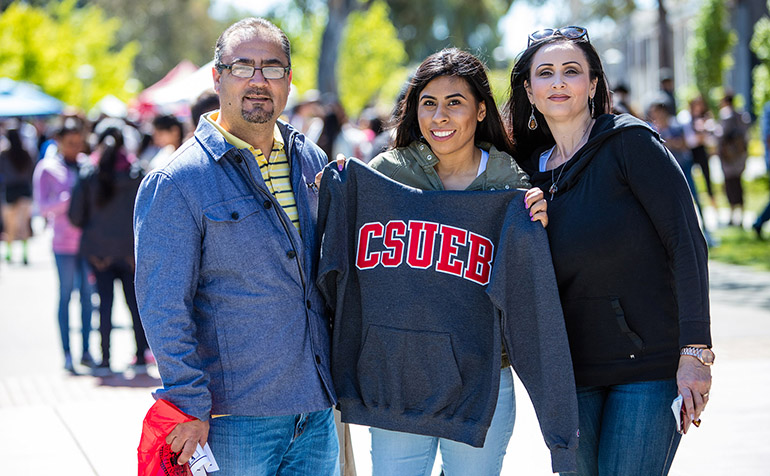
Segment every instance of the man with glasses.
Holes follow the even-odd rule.
[[[336,401],[329,369],[329,325],[323,302],[315,284],[318,252],[316,222],[317,193],[313,179],[326,163],[325,153],[288,124],[278,119],[286,105],[292,77],[289,40],[281,30],[265,19],[249,18],[231,25],[216,42],[213,78],[221,109],[202,116],[193,139],[184,144],[166,166],[152,172],[142,183],[135,207],[136,289],[140,313],[164,383],[154,396],[168,400],[195,419],[176,426],[166,440],[184,465],[197,445],[208,441],[222,474],[277,475],[331,475],[337,472],[338,443],[331,408]]]

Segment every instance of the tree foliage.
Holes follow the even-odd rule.
[[[210,0],[89,0],[85,3],[99,6],[110,16],[120,18],[121,24],[117,37],[119,46],[137,41],[142,47],[135,59],[134,66],[136,77],[147,87],[160,79],[170,70],[183,59],[187,59],[200,66],[212,60],[215,41],[225,26],[210,17],[209,12]]]
[[[770,17],[764,16],[755,24],[753,36],[750,45],[751,49],[755,54],[761,63],[753,69],[753,100],[755,107],[755,112],[760,115],[763,107],[770,99]],[[770,9],[770,0],[768,0],[768,9]]]
[[[724,0],[706,0],[695,21],[694,37],[689,54],[690,62],[698,91],[713,108],[716,102],[713,96],[715,89],[722,85],[724,72],[732,67],[732,58],[729,53],[736,41],[735,33],[729,28],[729,14]]]
[[[341,45],[337,68],[339,80],[339,99],[348,114],[354,117],[368,104],[379,99],[387,103],[392,102],[406,77],[404,65],[407,59],[403,44],[397,37],[397,31],[390,20],[387,4],[382,0],[372,0],[371,8],[354,11],[340,37]],[[292,43],[292,64],[293,72],[292,87],[300,97],[309,90],[318,88],[318,74],[320,66],[322,35],[327,26],[327,19],[322,8],[313,15],[296,15],[291,11],[283,10],[280,15],[270,19],[284,30]]]
[[[131,41],[120,48],[116,48],[116,34],[119,28],[119,21],[105,16],[104,12],[96,6],[76,8],[76,0],[66,0],[51,3],[45,8],[31,6],[21,2],[16,2],[7,7],[0,16],[0,70],[4,76],[37,84],[47,93],[69,104],[89,108],[108,93],[127,100],[131,93],[125,89],[126,81],[132,77],[132,62],[138,51],[138,44]]]
[[[357,115],[379,93],[382,87],[394,73],[403,81],[401,68],[407,58],[404,47],[398,39],[396,30],[388,18],[388,6],[382,1],[375,1],[367,11],[354,12],[350,17],[343,38],[338,72],[342,103],[349,115]],[[395,95],[398,91],[391,91],[387,95]]]

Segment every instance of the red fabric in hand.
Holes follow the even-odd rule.
[[[142,432],[138,449],[138,476],[192,476],[188,464],[182,465],[177,464],[178,453],[173,453],[165,440],[169,433],[180,423],[186,422],[194,419],[166,400],[159,399],[151,407],[144,418]]]

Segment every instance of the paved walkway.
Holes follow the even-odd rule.
[[[121,374],[101,379],[85,375],[74,376],[64,373],[55,315],[57,283],[47,233],[32,240],[30,266],[0,263],[0,446],[3,450],[2,474],[27,475],[127,476],[136,474],[136,453],[143,416],[153,401],[149,391],[160,383],[152,368],[149,375],[135,375],[128,367],[133,348],[130,319],[121,299],[116,297],[113,338],[113,367]],[[718,356],[710,404],[703,417],[703,425],[685,436],[671,472],[674,476],[770,475],[770,408],[770,275],[740,267],[711,263],[713,337]],[[517,381],[517,422],[503,470],[503,475],[545,476],[551,474],[548,453],[540,435],[532,407],[521,384]],[[358,472],[363,476],[370,474],[368,430],[359,426],[352,429]],[[79,361],[80,342],[77,331],[72,333],[72,346]],[[91,346],[98,360],[98,332],[93,332]],[[76,298],[72,303],[73,315],[77,315]]]

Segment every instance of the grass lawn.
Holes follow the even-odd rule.
[[[759,241],[753,229],[745,230],[741,228],[720,226],[717,230],[711,230],[713,237],[719,241],[719,245],[709,249],[709,258],[715,260],[728,263],[751,266],[759,269],[770,271],[770,224],[765,224],[763,235],[766,241]],[[762,212],[770,199],[768,177],[765,176],[751,181],[744,181],[744,203],[746,211],[751,211],[757,214]],[[694,175],[701,203],[705,207],[709,202],[702,176],[696,166]],[[718,208],[729,208],[723,189],[723,184],[713,184]]]

